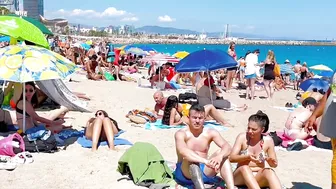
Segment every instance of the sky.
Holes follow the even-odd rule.
[[[322,0],[318,1],[308,0],[232,0],[139,0],[55,0],[44,0],[45,17],[48,19],[57,18],[64,18],[68,19],[70,23],[84,24],[96,26],[121,25],[128,24],[137,27],[148,25],[154,25],[199,31],[212,32],[225,32],[225,24],[229,24],[230,32],[236,32],[262,35],[272,37],[291,37],[307,39],[336,39],[336,24],[333,22],[336,17],[336,0]]]

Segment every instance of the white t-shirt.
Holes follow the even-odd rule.
[[[258,64],[258,56],[256,54],[252,53],[251,53],[247,55],[245,59],[246,64],[245,71],[245,75],[251,75],[256,73],[256,69],[255,65]]]

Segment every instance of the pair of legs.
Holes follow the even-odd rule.
[[[50,120],[63,119],[64,119],[65,114],[69,111],[66,107],[62,106],[58,109],[57,109],[49,111],[49,113],[44,115],[42,115],[40,116]],[[72,126],[61,124],[63,125],[46,125],[47,128],[53,132],[59,132],[63,129],[65,128],[69,128]]]
[[[233,174],[234,178],[234,184],[237,186],[241,186],[246,185],[248,188],[259,189],[262,187],[268,187],[272,189],[281,189],[281,183],[274,170],[270,168],[264,168],[260,170],[257,172],[252,172],[251,168],[247,165],[244,165],[239,167],[235,170]]]
[[[255,78],[246,78],[246,82],[247,86],[246,91],[246,98],[247,100],[250,96],[251,101],[252,100],[254,99],[255,89]]]
[[[227,71],[226,86],[226,92],[227,92],[231,89],[232,85],[236,70],[231,70]]]
[[[274,83],[273,81],[275,80],[268,80],[264,79],[263,83],[264,83],[265,90],[268,98],[269,99],[273,98],[274,90]]]
[[[112,122],[110,119],[105,117],[104,119],[97,118],[91,123],[87,126],[85,134],[86,138],[92,140],[92,151],[96,151],[98,147],[98,142],[101,141],[105,141],[107,140],[109,145],[109,149],[113,150],[115,149],[114,144],[114,135],[118,133],[118,131],[116,127]]]
[[[98,80],[105,80],[105,77],[102,75],[94,73],[90,73],[92,74],[88,74],[88,79],[97,81]]]
[[[117,80],[121,80],[119,77],[119,73],[120,69],[119,66],[113,64],[113,62],[111,63],[109,63],[109,69],[110,73],[114,73],[116,76],[115,80],[116,79]]]
[[[223,179],[225,181],[227,189],[231,189],[235,188],[234,184],[233,175],[230,162],[229,159],[223,159],[221,164],[220,167],[220,174]],[[191,163],[184,159],[182,162],[182,166],[181,167],[183,175],[188,179],[191,179],[191,176],[190,171],[189,173]],[[206,176],[209,177],[213,177],[217,175],[217,172],[211,168],[205,166],[203,171]],[[216,156],[220,153],[220,150],[218,150],[218,151],[211,155],[209,159],[210,159]]]

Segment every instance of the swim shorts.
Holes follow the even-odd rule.
[[[176,168],[174,174],[174,178],[177,183],[183,186],[193,186],[193,184],[192,180],[187,178],[183,175],[182,168],[182,164],[181,162],[176,164]],[[200,164],[200,168],[202,172],[202,176],[204,184],[215,184],[221,182],[221,180],[220,178],[216,176],[210,177],[206,176],[204,173],[205,164]]]
[[[249,75],[245,75],[245,79],[252,79],[256,78],[256,74],[253,74]]]

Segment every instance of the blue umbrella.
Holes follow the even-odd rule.
[[[332,71],[323,71],[319,74],[318,75],[320,76],[330,78],[333,76],[334,72]]]
[[[315,88],[318,90],[321,89],[323,89],[323,91],[327,91],[329,87],[329,85],[330,85],[328,81],[322,79],[316,78],[313,78],[306,80],[299,85],[301,86],[299,86],[302,90],[306,91],[310,91]]]
[[[0,42],[9,42],[10,41],[10,37],[8,36],[1,36],[0,38]]]
[[[179,72],[185,73],[188,72],[211,71],[226,68],[236,67],[238,63],[234,59],[234,58],[224,51],[220,50],[201,50],[189,54],[189,55],[184,58],[176,65],[175,69],[178,73]]]

